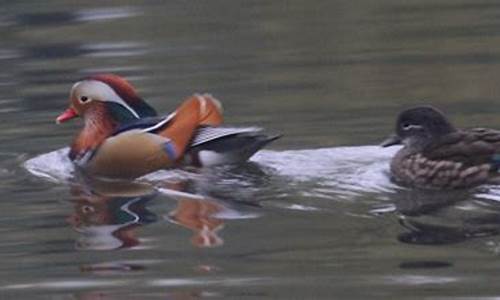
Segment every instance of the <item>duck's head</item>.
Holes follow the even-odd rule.
[[[137,95],[134,87],[126,80],[118,75],[110,74],[100,74],[85,78],[75,83],[71,89],[70,94],[70,105],[62,114],[57,117],[56,122],[61,123],[79,116],[84,118],[91,117],[98,115],[106,114],[108,118],[112,118],[115,122],[120,124],[137,119],[156,115],[156,111]]]
[[[422,149],[440,137],[457,130],[447,119],[442,112],[431,106],[420,106],[405,110],[399,114],[396,123],[395,134],[386,139],[381,145],[386,147],[398,144],[402,144],[405,146],[414,148],[416,150],[420,150]]]

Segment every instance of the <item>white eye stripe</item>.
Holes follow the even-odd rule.
[[[107,101],[112,102],[119,104],[128,110],[135,117],[139,119],[140,118],[136,111],[129,106],[109,85],[100,81],[94,80],[84,80],[74,84],[72,88],[73,90],[83,85],[89,85],[81,87],[86,89],[87,93],[81,96],[86,96],[89,100],[92,99],[94,100],[99,99],[103,101]]]
[[[420,129],[424,128],[420,125],[408,124],[403,124],[402,127],[403,130],[419,129]]]

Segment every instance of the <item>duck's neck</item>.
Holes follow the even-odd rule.
[[[72,160],[79,159],[97,149],[107,138],[111,136],[118,126],[120,124],[113,119],[106,108],[102,106],[98,106],[91,108],[91,111],[86,111],[84,118],[84,126],[83,128],[73,141],[69,155]]]

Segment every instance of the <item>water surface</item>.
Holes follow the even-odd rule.
[[[0,177],[1,181],[0,222],[0,298],[53,299],[361,299],[493,299],[500,294],[495,278],[499,277],[500,188],[489,186],[453,193],[426,193],[405,189],[390,182],[387,173],[389,159],[397,149],[384,149],[374,146],[391,132],[396,113],[407,106],[432,103],[445,111],[458,126],[500,127],[497,116],[500,112],[498,74],[500,59],[500,5],[491,1],[273,1],[149,1],[142,4],[135,1],[48,1],[17,1],[3,4],[0,20],[0,133]],[[129,79],[158,111],[167,113],[193,92],[209,92],[224,102],[226,122],[237,126],[258,125],[286,135],[243,166],[156,172],[132,183],[89,182],[74,173],[64,154],[80,122],[56,126],[53,119],[66,107],[68,91],[74,81],[97,72],[115,72]]]

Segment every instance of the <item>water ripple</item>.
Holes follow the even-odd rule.
[[[106,21],[116,19],[133,17],[137,16],[141,14],[141,10],[137,7],[125,6],[120,7],[109,7],[81,10],[77,12],[77,20],[84,21]]]
[[[148,52],[147,49],[146,44],[135,42],[122,42],[118,43],[103,43],[91,44],[82,46],[82,48],[87,55],[93,57],[110,57],[133,56],[142,55]]]
[[[262,285],[261,284],[270,282],[271,278],[254,277],[242,278],[203,278],[199,279],[189,278],[176,278],[160,279],[138,280],[114,279],[84,280],[67,280],[47,281],[26,283],[1,286],[0,290],[14,290],[37,289],[55,290],[80,289],[102,287],[107,287],[128,286],[136,284],[140,284],[141,286],[160,287],[200,286],[248,286],[254,284]]]
[[[108,21],[118,19],[134,17],[141,14],[141,10],[137,7],[125,6],[119,6],[117,7],[104,7],[88,9],[83,9],[75,11],[67,10],[46,12],[26,13],[19,14],[12,18],[8,19],[0,20],[0,24],[4,26],[14,26],[45,27],[57,26],[73,24],[77,23],[96,22]]]

